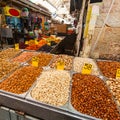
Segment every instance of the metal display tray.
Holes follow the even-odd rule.
[[[32,99],[31,92],[32,91],[34,87],[36,87],[38,81],[41,81],[39,80],[40,76],[39,77],[34,85],[35,86],[32,86],[30,90],[29,91],[29,92],[26,96],[26,100],[37,103],[38,104],[42,104],[52,106],[52,105],[44,103],[34,99],[33,97]],[[63,109],[67,111],[68,111],[69,99],[69,98],[68,99],[68,101],[62,106],[56,107],[58,108]],[[43,71],[55,70],[50,68],[46,68],[42,71],[45,72]],[[70,88],[69,86],[69,90],[68,97],[69,97],[70,94]],[[70,85],[72,80],[72,78],[70,81]],[[68,73],[70,74],[69,71]],[[53,106],[55,107],[57,106]]]
[[[54,106],[44,103],[41,102],[36,100],[33,98],[32,99],[30,92],[31,94],[32,89],[36,86],[37,82],[34,84],[25,98],[26,100],[30,102],[38,105],[38,107],[42,105],[44,106],[48,106],[48,107],[56,109],[54,110],[56,111],[57,110],[61,111],[65,111],[76,117],[77,117],[77,115],[80,120],[83,120],[79,118],[81,117],[79,116],[84,116],[84,118],[85,116],[84,120],[87,120],[85,118],[88,118],[91,120],[98,120],[100,119],[87,115],[86,115],[76,111],[75,109],[72,109],[71,104],[71,99],[70,101],[71,97],[71,92],[72,80],[72,76],[71,72],[69,72],[71,77],[71,79],[69,89],[69,94],[68,92],[69,96],[67,103],[65,105],[61,106],[58,107]],[[37,81],[39,81],[38,79]],[[56,119],[58,120],[58,118]]]
[[[117,108],[120,114],[120,108],[117,104],[117,103],[110,90],[106,83],[106,78],[104,76],[100,75],[101,76],[95,76],[101,79],[106,87],[107,87],[108,91],[111,93],[112,97],[112,99],[116,105]],[[71,85],[70,90],[71,88],[70,93],[69,105],[69,109],[70,109],[74,112],[78,114],[82,114],[80,112],[75,109],[72,105],[71,99],[72,97],[71,93],[72,95],[72,83],[71,81]],[[72,73],[73,75],[77,73],[79,72],[74,72]],[[90,76],[94,76],[96,75],[92,75]],[[81,74],[81,73],[80,72],[80,74]],[[73,82],[73,79],[72,80]]]
[[[27,91],[21,94],[14,93],[0,89],[0,95],[2,93],[10,96],[14,96],[15,97],[24,99],[25,97],[29,92],[32,87],[32,85],[33,87],[36,82],[37,78],[36,79],[31,86]],[[10,77],[11,74],[12,75],[15,71],[15,70],[9,74],[8,73],[8,77],[7,75],[1,82],[5,80],[9,77]],[[17,69],[19,69],[25,66],[26,65],[22,65]]]

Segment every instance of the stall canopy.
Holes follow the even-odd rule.
[[[52,12],[54,12],[58,11],[58,9],[65,7],[67,11],[69,11],[70,5],[70,0],[29,0],[37,4],[41,4],[46,7]]]
[[[58,19],[58,16],[64,19],[66,16],[66,18],[70,18],[71,17],[69,13],[71,12],[69,12],[70,10],[70,0],[30,0],[30,1],[35,3],[38,4],[45,6],[48,10],[49,8],[49,10],[52,14],[53,19],[54,18],[57,17]]]

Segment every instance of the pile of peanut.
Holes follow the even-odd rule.
[[[110,78],[114,78],[115,80],[116,76],[117,69],[120,69],[120,62],[112,61],[99,61],[97,62],[98,66],[102,72],[104,76]]]
[[[63,69],[67,70],[71,70],[72,69],[73,57],[72,56],[64,55],[56,55],[52,62],[50,66],[52,68],[56,68],[56,66],[59,61],[63,61],[65,65],[65,68]]]
[[[5,59],[9,59],[13,58],[13,57],[21,52],[21,50],[16,50],[13,48],[9,48],[0,52],[0,58]]]
[[[84,114],[87,114],[95,117],[98,118],[105,120],[120,120],[120,114],[116,104],[113,100],[112,94],[111,94],[106,86],[106,84],[99,78],[95,76],[87,75],[83,75],[78,73],[73,75],[73,82],[72,87],[71,100],[72,106],[78,111]]]
[[[22,62],[26,62],[27,61],[35,55],[35,53],[33,52],[23,52],[23,53],[13,59],[12,60],[12,61],[22,63]]]
[[[106,82],[110,89],[117,102],[118,106],[120,106],[120,79],[108,79]]]
[[[39,62],[38,66],[42,66],[40,67],[47,66],[48,65],[53,57],[53,55],[51,54],[44,53],[40,53],[36,56],[39,58]],[[30,62],[31,65],[32,61],[32,59]]]
[[[1,79],[7,75],[11,72],[19,67],[19,64],[17,63],[11,63],[7,61],[4,59],[0,59],[0,79]]]
[[[76,72],[82,72],[82,69],[85,63],[91,64],[92,66],[92,70],[91,74],[94,75],[99,75],[100,74],[97,66],[93,59],[87,58],[85,58],[75,57],[73,65],[73,70]]]
[[[66,71],[59,70],[61,71],[54,70],[51,70],[49,71],[44,71],[41,75],[39,79],[39,80],[34,88],[31,93],[32,98],[34,98],[34,99],[44,103],[49,104],[56,106],[61,106],[65,105],[68,100],[69,96],[69,91],[71,78],[69,73]]]
[[[21,94],[27,91],[28,89],[29,91],[29,89],[40,74],[42,71],[42,69],[41,68],[37,68],[32,66],[25,66],[17,70],[11,75],[1,83],[0,84],[0,89],[10,92],[18,94]]]

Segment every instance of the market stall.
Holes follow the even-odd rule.
[[[102,61],[96,61],[92,59],[88,58],[84,58],[76,57],[65,55],[56,55],[48,53],[37,52],[29,51],[21,51],[18,55],[12,47],[11,49],[7,49],[1,52],[0,53],[1,57],[4,53],[4,55],[1,60],[1,69],[0,73],[1,77],[0,86],[0,102],[2,106],[9,108],[8,113],[13,114],[9,111],[13,110],[15,112],[14,115],[18,115],[16,111],[18,111],[19,115],[24,116],[24,120],[27,115],[32,116],[39,119],[50,120],[56,119],[59,120],[63,119],[68,120],[76,120],[83,119],[87,120],[91,119],[95,120],[100,119],[105,119],[110,118],[111,120],[116,119],[120,120],[119,107],[119,99],[117,95],[109,91],[109,86],[111,86],[110,81],[108,81],[111,77],[105,75],[111,75],[110,71],[106,70],[107,64],[109,64],[105,60],[106,67],[104,67]],[[112,64],[111,62],[111,70],[113,69],[115,70],[113,74],[113,78],[117,80],[117,71],[119,69],[119,62],[115,62],[116,66],[114,69]],[[10,55],[5,54],[8,50]],[[12,68],[8,72],[8,67]],[[3,75],[3,69],[6,74]]]
[[[99,7],[95,5],[88,5],[88,13],[86,21],[90,23],[89,28],[85,28],[84,33],[84,37],[83,56],[79,57],[74,55],[74,50],[75,39],[78,43],[79,37],[82,37],[82,33],[79,33],[77,37],[76,34],[69,35],[63,39],[62,39],[54,35],[48,36],[44,35],[43,34],[41,38],[25,40],[18,44],[18,43],[14,45],[14,48],[3,49],[0,53],[0,120],[8,119],[9,120],[13,119],[16,120],[81,120],[120,120],[120,88],[119,90],[120,82],[120,63],[118,59],[96,59],[98,55],[102,49],[96,49],[96,45],[103,45],[96,43],[93,47],[93,52],[90,51],[94,34],[96,31],[95,25],[96,21],[90,22],[90,13],[92,17],[96,19],[98,16]],[[111,44],[114,46],[118,46],[114,50],[116,56],[119,52],[119,48],[118,44]],[[62,51],[64,47],[64,52],[57,51],[58,47]],[[84,13],[85,5],[81,13]],[[72,53],[68,55],[68,49]],[[80,21],[83,17],[83,14],[79,19]],[[72,44],[69,47],[68,43]],[[79,51],[77,48],[77,55]],[[77,30],[80,32],[82,29]],[[106,37],[107,40],[110,37]],[[113,53],[112,49],[110,52]],[[114,4],[117,6],[117,3]],[[96,14],[96,10],[98,10]],[[82,23],[79,24],[82,25]]]

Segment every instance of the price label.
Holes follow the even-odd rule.
[[[57,65],[57,70],[64,70],[65,65],[64,61],[58,61],[56,67]]]
[[[48,42],[47,45],[51,46],[51,42]]]
[[[116,79],[120,79],[120,69],[117,69],[116,75]]]
[[[25,41],[25,44],[28,45],[30,43],[27,41]]]
[[[37,46],[39,42],[36,40],[35,39],[35,43]]]
[[[37,67],[39,66],[39,58],[37,57],[32,57],[32,66]]]
[[[91,74],[92,70],[92,65],[88,63],[85,63],[82,69],[82,74]]]
[[[19,43],[16,43],[15,45],[15,49],[18,50],[19,50]]]

